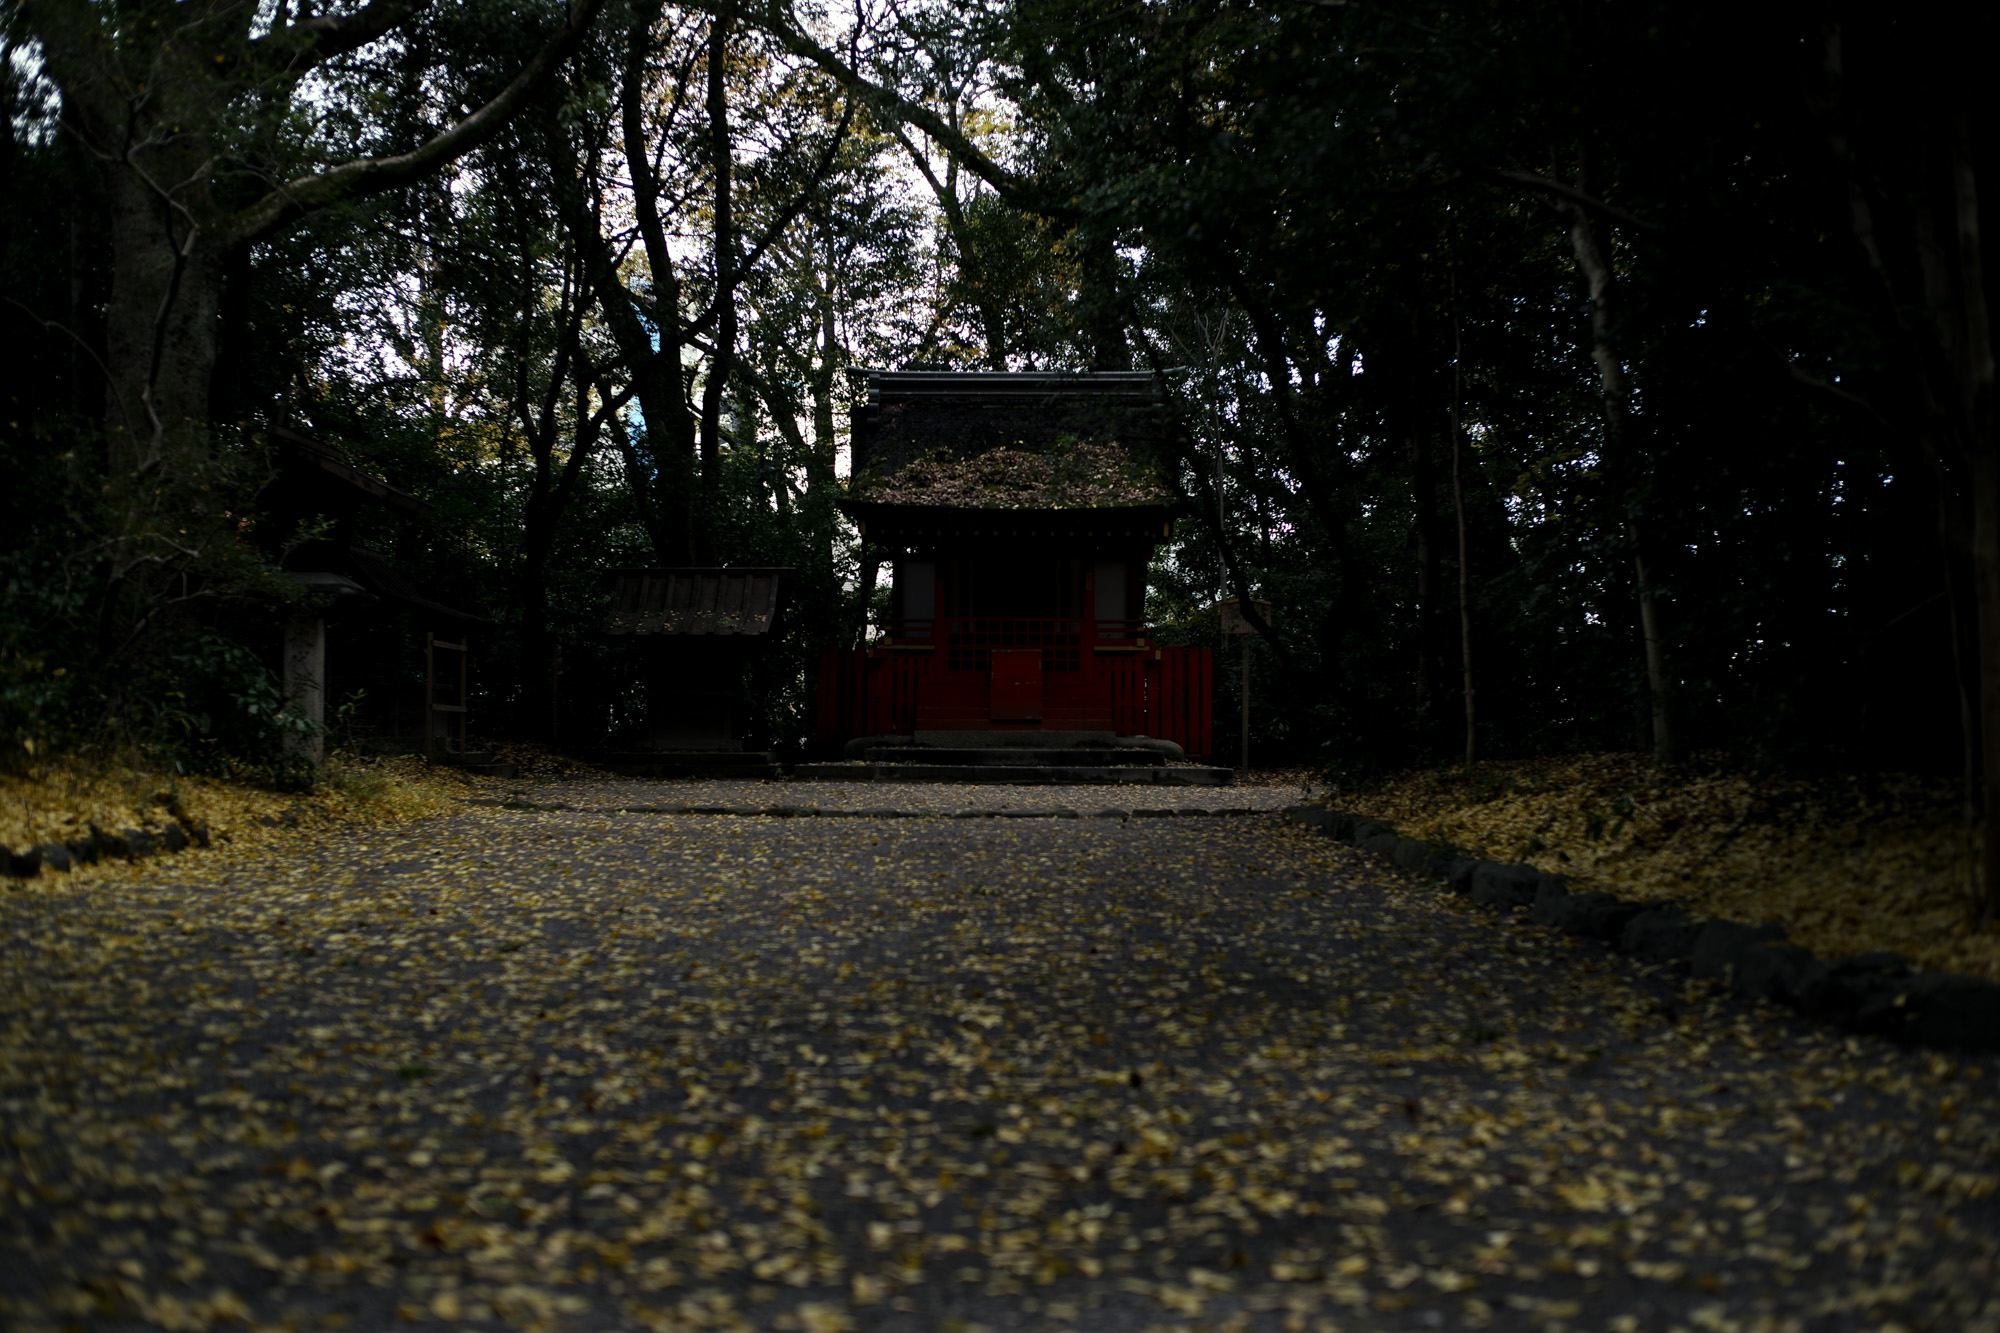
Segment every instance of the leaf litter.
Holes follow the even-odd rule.
[[[1874,951],[1896,951],[1924,969],[1961,972],[2000,981],[2000,931],[1971,929],[1970,860],[1955,787],[1944,780],[1897,775],[1810,778],[1752,773],[1711,760],[1663,770],[1637,754],[1588,754],[1541,760],[1483,763],[1470,775],[1461,769],[1405,772],[1335,796],[1334,804],[1392,822],[1404,835],[1446,842],[1484,859],[1523,862],[1572,879],[1580,890],[1602,890],[1631,901],[1675,900],[1704,915],[1784,927],[1791,940],[1829,958]]]
[[[2000,1329],[2000,1150],[1991,1070],[1808,1029],[1523,924],[1498,922],[1345,848],[1271,820],[814,820],[475,811],[397,826],[319,826],[277,842],[98,870],[1,896],[0,1314],[13,1329],[386,1328],[913,1330],[1772,1330]]]
[[[270,829],[291,829],[303,823],[393,822],[446,814],[465,796],[464,784],[447,771],[433,768],[414,757],[381,757],[338,754],[308,790],[283,792],[240,777],[177,774],[144,764],[64,756],[33,761],[0,773],[0,845],[21,853],[38,844],[73,841],[96,831],[115,832],[130,828],[157,832],[174,821],[201,822],[217,840],[248,843],[271,838]]]

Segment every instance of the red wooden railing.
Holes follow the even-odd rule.
[[[1116,735],[1145,735],[1174,741],[1193,757],[1212,753],[1213,663],[1210,649],[1150,646],[1148,628],[1136,622],[1089,622],[1067,618],[947,618],[899,623],[883,639],[867,648],[825,648],[820,655],[816,735],[823,741],[834,742],[865,735],[908,734],[917,729],[920,698],[928,684],[941,694],[962,695],[990,673],[991,650],[1040,648],[1052,688],[1098,700],[1093,716],[1108,715]],[[1047,729],[1063,729],[1059,718],[1049,719]]]

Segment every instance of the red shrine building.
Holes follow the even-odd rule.
[[[1158,645],[1144,615],[1149,562],[1170,533],[1171,490],[1164,484],[1167,420],[1156,380],[1149,373],[1062,374],[877,371],[867,375],[867,398],[851,420],[852,476],[841,507],[862,534],[864,571],[891,567],[890,612],[871,643],[822,652],[817,732],[822,742],[895,735],[952,744],[1052,742],[1074,744],[1142,736],[1176,742],[1192,757],[1210,752],[1212,688],[1210,650]]]

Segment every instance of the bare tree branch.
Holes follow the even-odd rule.
[[[810,61],[890,122],[912,125],[925,133],[1012,204],[1048,217],[1070,217],[1077,212],[1071,205],[1053,201],[1036,181],[1012,171],[989,158],[970,139],[929,108],[864,77],[849,61],[802,33],[772,7],[748,7],[725,0],[696,0],[698,6],[712,13],[732,17],[765,31],[792,55]]]
[[[1491,178],[1526,185],[1554,196],[1572,205],[1646,232],[1657,234],[1664,232],[1665,228],[1606,202],[1569,183],[1531,171],[1504,169],[1494,169],[1483,173]]]
[[[841,119],[837,124],[826,150],[812,172],[806,185],[802,187],[784,210],[769,225],[747,254],[735,264],[738,281],[748,274],[810,202],[813,193],[831,172],[850,125],[856,101],[851,94],[845,101]],[[684,327],[688,336],[704,332],[716,321],[720,311],[719,301],[712,301],[704,314]]]
[[[303,71],[374,42],[402,24],[412,11],[406,0],[374,0],[354,14],[313,16],[271,31],[249,43],[250,59],[278,64],[291,71]],[[417,0],[420,9],[428,0]]]
[[[310,211],[403,186],[441,169],[494,136],[580,44],[602,6],[603,0],[572,0],[563,25],[507,86],[482,107],[413,150],[396,156],[355,160],[278,187],[231,219],[224,233],[231,243],[255,241]]]

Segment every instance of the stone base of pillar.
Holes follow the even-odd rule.
[[[291,734],[286,739],[286,753],[302,755],[317,764],[324,761],[324,730],[325,622],[322,617],[300,617],[287,622],[285,631],[283,661],[283,688],[290,706],[313,724],[309,735]]]

